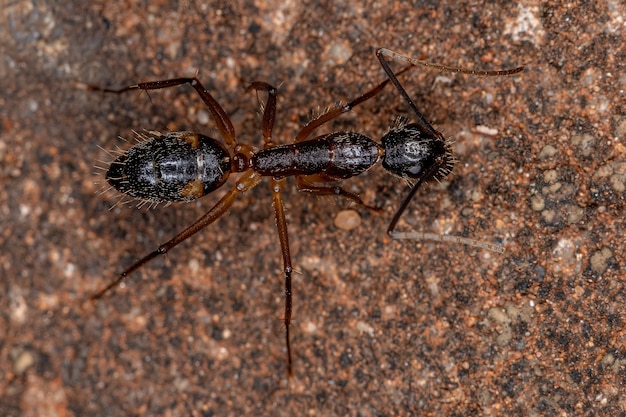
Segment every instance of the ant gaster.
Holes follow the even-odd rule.
[[[454,236],[450,237],[418,232],[401,233],[395,231],[396,225],[412,198],[423,183],[432,179],[441,179],[450,173],[454,160],[447,141],[423,116],[396,77],[416,65],[429,66],[448,71],[490,76],[515,74],[524,68],[500,71],[476,71],[459,69],[412,59],[381,47],[375,52],[388,79],[345,105],[332,108],[309,121],[300,131],[291,145],[276,145],[272,138],[276,111],[277,89],[264,82],[255,82],[247,89],[267,92],[262,120],[263,150],[238,142],[232,123],[222,107],[195,77],[141,83],[118,89],[109,89],[85,84],[88,90],[118,93],[134,90],[153,90],[188,84],[193,87],[206,105],[217,126],[223,141],[192,132],[149,133],[144,140],[121,154],[110,165],[105,177],[108,183],[122,193],[153,204],[164,202],[189,202],[210,193],[223,185],[231,173],[242,173],[235,185],[220,201],[198,220],[174,237],[131,265],[109,284],[89,298],[96,301],[131,274],[153,259],[165,253],[220,218],[232,205],[238,196],[258,185],[263,177],[269,177],[276,222],[284,264],[285,290],[284,318],[288,375],[292,374],[292,358],[289,333],[292,313],[292,264],[281,190],[287,176],[295,176],[298,190],[317,195],[339,195],[367,208],[381,210],[366,205],[359,197],[340,186],[340,181],[363,173],[381,160],[385,170],[412,183],[412,188],[391,220],[387,232],[395,239],[422,238],[460,242],[497,250],[497,245]],[[393,83],[412,110],[417,120],[411,123],[398,122],[382,138],[380,144],[363,134],[347,131],[335,132],[307,139],[316,129],[377,95],[389,82]],[[399,59],[410,64],[394,74],[385,57]]]

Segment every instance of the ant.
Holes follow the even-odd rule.
[[[121,153],[110,165],[106,174],[106,181],[119,192],[151,204],[193,201],[221,187],[232,172],[241,174],[235,185],[201,218],[174,237],[128,267],[109,284],[88,299],[98,300],[134,272],[156,257],[164,254],[217,220],[230,208],[237,197],[258,185],[264,177],[269,177],[275,217],[284,265],[285,289],[284,320],[288,376],[292,375],[292,357],[290,341],[290,326],[292,314],[292,266],[286,220],[281,192],[287,177],[294,176],[299,191],[317,195],[335,195],[344,197],[365,208],[383,211],[367,205],[357,195],[342,188],[339,181],[362,174],[382,160],[383,169],[413,184],[391,221],[386,232],[394,239],[430,239],[459,242],[502,252],[499,245],[459,237],[417,232],[403,233],[395,231],[397,223],[416,192],[426,182],[433,179],[440,180],[450,173],[455,161],[448,141],[425,118],[398,80],[397,76],[418,65],[454,72],[486,76],[511,75],[522,71],[524,67],[498,71],[477,71],[460,69],[413,59],[381,47],[375,53],[388,78],[370,90],[344,105],[333,108],[313,118],[300,130],[292,144],[276,145],[272,138],[276,113],[277,89],[265,82],[254,81],[246,91],[255,90],[267,93],[262,119],[263,146],[260,150],[250,145],[239,143],[231,121],[222,107],[196,77],[172,79],[135,84],[117,90],[90,85],[82,85],[89,90],[120,94],[132,90],[157,90],[185,84],[191,85],[206,105],[224,142],[201,134],[189,132],[147,133],[141,142]],[[316,129],[379,94],[391,80],[418,120],[409,124],[405,119],[397,122],[382,138],[380,143],[360,133],[348,131],[335,132],[308,139]],[[410,64],[397,73],[393,72],[386,58],[402,60]]]

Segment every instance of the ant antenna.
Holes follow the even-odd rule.
[[[387,230],[388,235],[394,239],[408,239],[429,240],[443,242],[459,243],[490,250],[499,253],[504,253],[504,247],[501,245],[454,235],[447,235],[425,232],[396,232],[395,228],[400,218],[417,191],[424,183],[432,178],[438,179],[450,171],[452,157],[450,151],[446,147],[446,153],[440,157],[440,160],[428,169],[420,173],[415,184],[395,214]],[[449,145],[444,136],[434,128],[424,117],[397,78],[390,66],[386,58],[397,59],[415,66],[420,65],[454,73],[460,73],[481,76],[505,76],[515,74],[524,70],[524,66],[506,70],[487,71],[462,69],[415,59],[384,48],[379,48],[376,53],[382,67],[401,95],[418,118],[417,127],[425,137],[429,136],[444,143],[444,148]]]

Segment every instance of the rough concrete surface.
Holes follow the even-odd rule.
[[[626,75],[625,8],[623,1],[433,1],[397,2],[197,1],[109,2],[1,0],[0,17],[0,416],[297,416],[504,415],[508,416],[625,415],[626,350],[625,317]],[[261,145],[259,99],[243,90],[251,81],[262,80],[281,86],[274,140],[288,144],[315,111],[353,98],[385,78],[373,51],[381,45],[414,57],[465,68],[496,69],[527,65],[525,72],[511,77],[473,77],[418,67],[400,79],[428,120],[453,141],[458,162],[448,179],[420,189],[400,224],[401,229],[460,235],[505,246],[504,254],[452,243],[390,240],[384,230],[409,188],[378,166],[344,185],[384,213],[369,212],[344,201],[298,194],[291,178],[284,193],[294,266],[293,378],[287,379],[284,337],[282,263],[267,180],[243,196],[222,219],[128,278],[127,284],[94,303],[80,304],[131,263],[183,229],[211,207],[235,181],[195,203],[141,209],[120,203],[115,191],[99,192],[104,186],[100,168],[112,159],[105,150],[130,147],[135,130],[189,130],[219,136],[202,102],[189,86],[145,93],[105,94],[77,88],[80,81],[114,88],[143,81],[198,75],[230,115],[241,143]],[[397,92],[389,86],[381,95],[318,130],[322,133],[346,128],[379,139],[397,116],[413,117]],[[344,230],[336,215],[349,207],[357,210],[356,228]]]

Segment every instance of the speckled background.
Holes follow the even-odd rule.
[[[0,20],[0,416],[168,416],[317,415],[321,416],[472,415],[625,415],[626,350],[624,261],[626,162],[626,84],[625,7],[623,1],[470,1],[362,2],[168,1],[147,2],[1,1]],[[126,287],[83,309],[80,303],[135,260],[180,231],[207,210],[233,182],[197,203],[144,210],[117,204],[115,193],[99,194],[97,161],[108,160],[103,149],[126,148],[134,130],[191,130],[217,135],[202,103],[190,87],[115,96],[76,89],[76,81],[115,87],[137,82],[198,74],[232,118],[242,143],[261,144],[257,98],[243,89],[255,79],[281,85],[275,141],[289,143],[314,110],[353,98],[385,78],[373,52],[380,45],[414,56],[465,68],[497,69],[526,64],[526,72],[512,77],[488,78],[455,75],[419,68],[401,80],[433,125],[452,139],[459,162],[450,178],[419,191],[400,228],[461,235],[505,245],[505,255],[456,244],[389,240],[384,231],[408,188],[378,167],[345,185],[385,211],[381,214],[358,210],[362,224],[349,231],[336,228],[334,219],[349,203],[297,194],[292,180],[284,194],[294,263],[293,379],[286,379],[281,260],[268,187],[265,182],[236,202],[226,217],[131,277]],[[319,131],[350,128],[379,139],[397,115],[411,116],[395,90],[389,88],[378,97]]]

